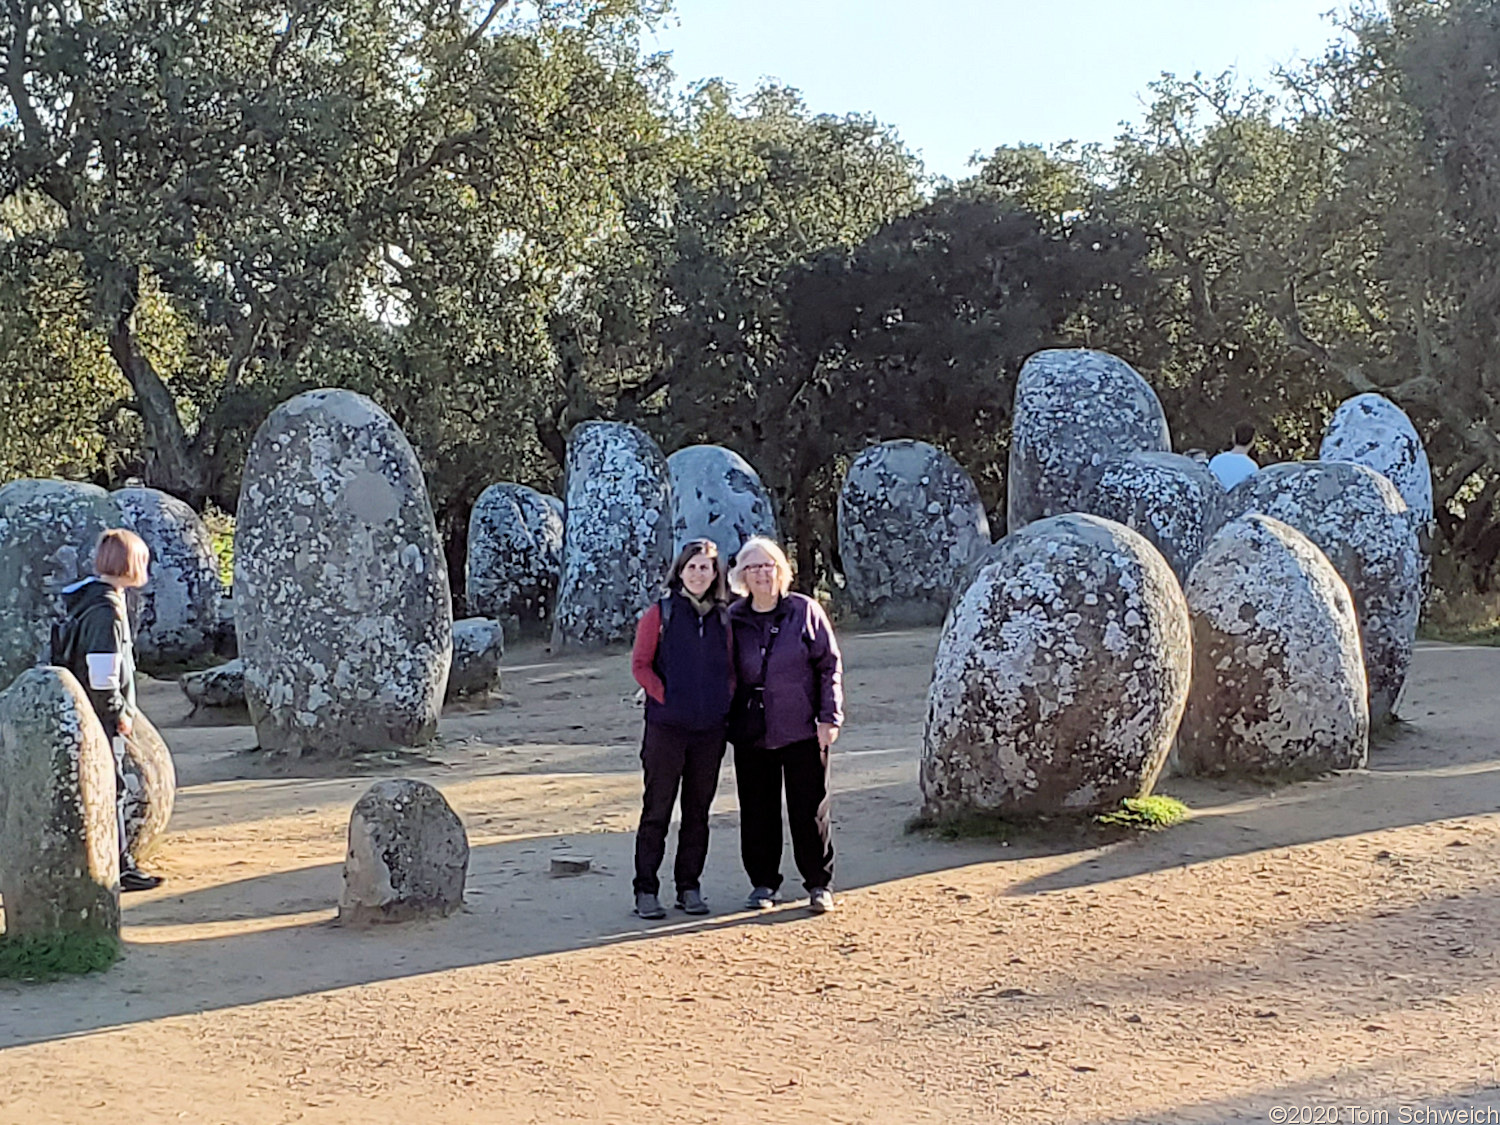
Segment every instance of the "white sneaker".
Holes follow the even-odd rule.
[[[823,914],[836,910],[836,903],[830,890],[826,887],[814,888],[810,893],[809,909],[813,914]]]

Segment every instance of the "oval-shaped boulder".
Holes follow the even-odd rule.
[[[1070,514],[1035,522],[997,544],[993,561],[981,569],[944,624],[929,692],[920,779],[928,812],[940,816],[974,809],[1026,816],[1110,809],[1124,798],[1149,793],[1169,753],[1187,696],[1192,660],[1188,614],[1179,583],[1158,551],[1144,537],[1119,524],[1090,515]]]
[[[563,564],[554,619],[552,646],[554,653],[631,641],[639,616],[659,597],[672,558],[670,478],[665,458],[652,438],[636,427],[622,423],[591,421],[576,426],[568,438],[565,498],[566,526]]]
[[[271,412],[249,448],[238,507],[234,577],[237,636],[251,718],[263,749],[338,755],[424,743],[434,734],[449,672],[452,647],[452,614],[445,561],[418,461],[402,432],[375,402],[345,390],[319,390],[298,395]]]
[[[157,489],[133,487],[116,490],[112,495],[126,527],[139,534],[150,550],[149,578],[132,607],[132,625],[135,630],[135,651],[138,667],[148,672],[201,659],[214,651],[223,591],[218,561],[209,532],[191,506]]]
[[[1014,532],[1034,520],[1080,510],[1104,463],[1115,457],[1135,452],[1169,452],[1172,443],[1162,407],[1153,389],[1128,363],[1106,352],[1084,349],[1054,349],[1037,352],[1024,363],[1016,384],[1007,483],[1007,528]]]
[[[213,667],[183,674],[178,679],[178,685],[193,706],[195,711],[200,708],[241,708],[246,706],[245,692],[244,665],[242,660],[235,658]]]
[[[412,779],[388,779],[377,782],[357,801],[351,816],[338,917],[341,923],[356,925],[395,922],[449,915],[462,907],[470,850],[463,824],[436,787]]]
[[[1178,738],[1178,759],[1182,772],[1295,778],[1366,765],[1370,718],[1357,618],[1347,586],[1322,551],[1296,529],[1267,516],[1252,513],[1230,522],[1213,538],[1183,589],[1192,620],[1194,664],[1192,687]]]
[[[94,485],[63,481],[22,479],[0,486],[0,690],[11,683],[22,671],[48,658],[52,626],[66,617],[60,593],[65,586],[92,573],[93,553],[102,532],[122,525],[120,511],[107,492]]]
[[[504,653],[503,630],[499,622],[485,618],[467,618],[456,622],[453,627],[454,648],[452,669],[448,683],[447,698],[452,699],[491,693],[500,689],[502,682],[502,661]]]
[[[1310,539],[1327,557],[1344,580],[1352,596],[1360,628],[1372,727],[1386,722],[1394,710],[1407,677],[1420,613],[1422,566],[1416,534],[1404,501],[1389,479],[1361,464],[1321,461],[1274,464],[1263,469],[1232,489],[1226,507],[1228,519],[1255,512],[1283,521]]]
[[[970,562],[990,545],[989,523],[977,490],[967,473],[945,452],[923,441],[899,440],[872,446],[858,456],[847,474],[838,500],[838,540],[848,603],[864,622],[876,625],[923,625],[940,623]]]
[[[1215,476],[1203,465],[1185,456],[1174,453],[1151,452],[1130,454],[1107,461],[1084,502],[1084,510],[1137,530],[1158,548],[1180,580],[1184,580],[1221,523],[1227,494]]]
[[[1434,517],[1431,469],[1426,450],[1410,418],[1394,403],[1378,393],[1363,393],[1343,402],[1331,418],[1320,447],[1319,459],[1326,461],[1348,461],[1367,466],[1390,480],[1402,497],[1419,527],[1425,530]]]
[[[563,510],[560,501],[524,485],[500,482],[483,490],[470,515],[466,568],[466,601],[470,614],[497,620],[514,636],[546,634],[550,624],[561,567],[564,536]]]
[[[679,552],[688,541],[702,537],[713,540],[728,565],[744,541],[754,536],[777,538],[777,526],[771,501],[756,470],[736,452],[718,445],[698,445],[682,448],[666,458],[671,482],[673,553]]]
[[[169,823],[175,805],[176,783],[175,764],[169,748],[159,732],[144,714],[136,713],[131,734],[124,739],[123,778],[124,790],[119,803],[125,837],[125,849],[136,861],[146,858],[155,850]]]

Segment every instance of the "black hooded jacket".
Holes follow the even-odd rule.
[[[132,715],[136,712],[135,669],[131,637],[123,594],[108,583],[93,576],[64,588],[63,595],[69,618],[66,665],[85,690],[107,735],[114,737],[121,715]],[[89,654],[118,657],[117,674],[103,681],[91,675],[88,659]]]

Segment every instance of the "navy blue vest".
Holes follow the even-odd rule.
[[[653,667],[664,683],[665,703],[646,698],[646,720],[692,731],[712,730],[725,724],[730,702],[730,669],[726,609],[717,606],[702,618],[687,599],[673,592],[660,605],[664,623],[659,639]]]

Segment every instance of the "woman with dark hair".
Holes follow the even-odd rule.
[[[635,851],[635,913],[650,920],[666,917],[659,899],[659,871],[673,808],[681,789],[681,820],[674,871],[678,909],[697,916],[710,912],[699,887],[707,853],[710,807],[716,791],[725,745],[725,724],[733,688],[725,567],[713,540],[697,539],[685,545],[670,570],[666,595],[643,615],[637,627],[631,670],[646,694],[643,744],[644,798]]]

